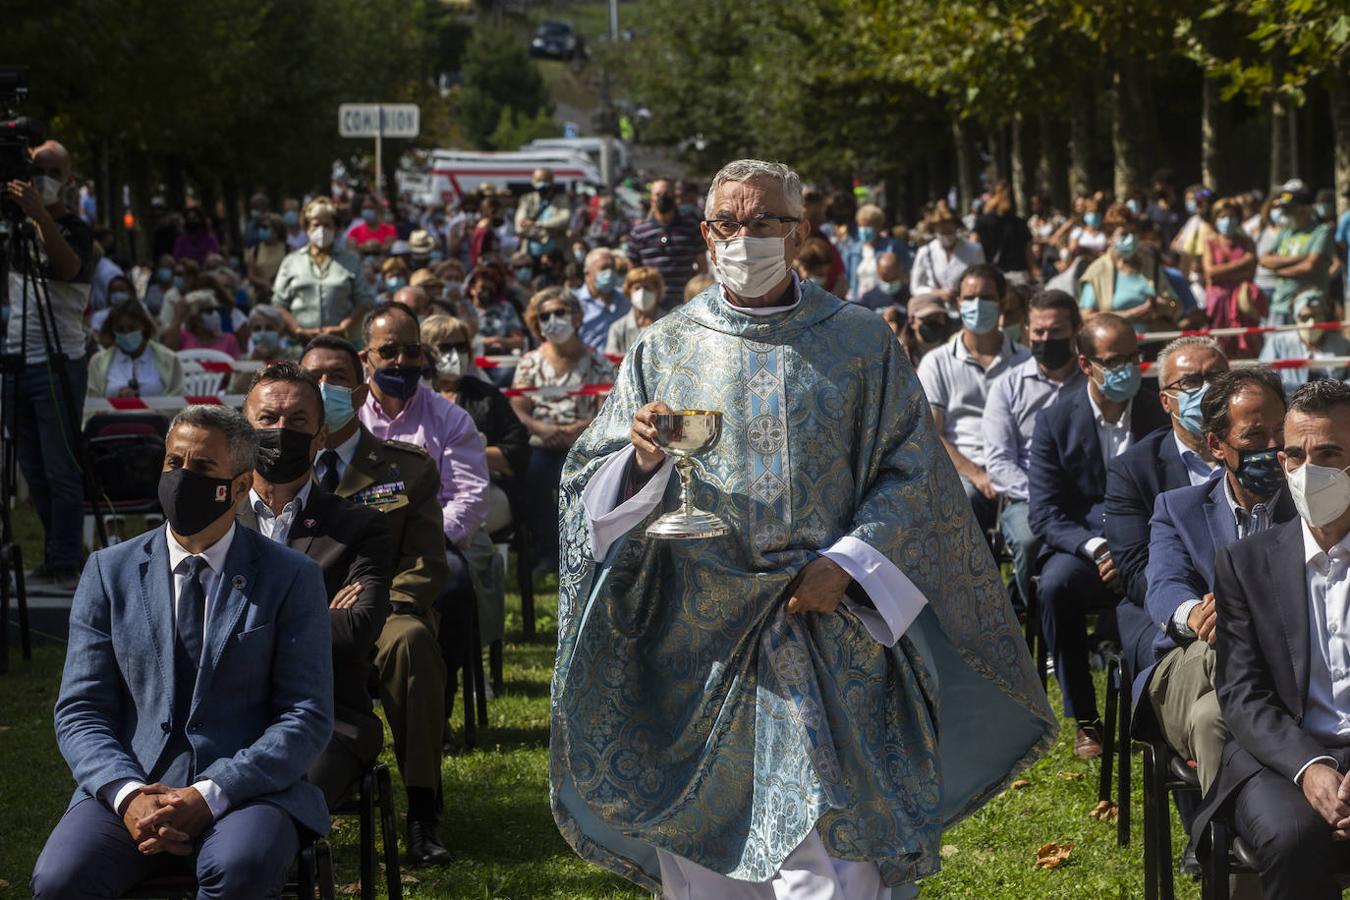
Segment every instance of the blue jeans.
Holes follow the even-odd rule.
[[[18,462],[45,533],[45,563],[48,568],[75,571],[81,567],[83,550],[81,541],[85,495],[80,460],[78,427],[88,379],[88,358],[64,362],[75,407],[72,411],[67,404],[57,371],[46,363],[26,365],[18,383],[12,375],[5,378],[5,404],[14,403],[15,440]]]
[[[1021,602],[1025,605],[1030,595],[1033,573],[1042,542],[1033,532],[1029,524],[1029,505],[1028,501],[1006,500],[1000,516],[1001,531],[1012,555],[1016,582],[1021,598]]]

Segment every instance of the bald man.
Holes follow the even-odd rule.
[[[392,299],[396,302],[404,304],[414,311],[419,321],[429,315],[431,299],[426,290],[419,285],[400,288],[394,295]]]
[[[628,314],[631,305],[621,289],[623,279],[617,270],[614,254],[608,248],[595,248],[586,255],[584,265],[584,284],[575,293],[582,307],[583,319],[578,335],[582,342],[597,352],[604,352],[611,325]]]
[[[89,300],[94,255],[91,228],[64,204],[73,179],[71,158],[62,144],[50,140],[33,150],[33,180],[14,180],[5,184],[5,200],[16,205],[35,227],[42,259],[31,265],[25,253],[9,272],[10,311],[4,352],[24,356],[21,370],[5,375],[5,399],[14,398],[14,430],[21,468],[45,532],[44,561],[28,575],[32,587],[42,584],[52,590],[75,590],[82,561],[81,541],[84,491],[80,467],[72,448],[77,447],[78,423],[87,382],[83,319]],[[33,289],[23,287],[32,278],[46,279],[55,346],[47,347]]]
[[[1141,392],[1140,352],[1133,326],[1115,314],[1103,313],[1087,319],[1078,335],[1078,366],[1087,377],[1075,388],[1066,388],[1056,401],[1039,414],[1030,450],[1028,474],[1029,520],[1033,532],[1043,541],[1038,594],[1043,632],[1063,695],[1064,715],[1076,723],[1075,755],[1085,759],[1101,756],[1102,737],[1091,676],[1085,614],[1100,610],[1099,634],[1116,632],[1113,610],[1122,587],[1104,532],[1104,496],[1108,464],[1152,431],[1169,426],[1169,419],[1153,389]]]

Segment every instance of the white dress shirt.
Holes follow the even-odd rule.
[[[255,489],[250,489],[249,498],[257,519],[259,531],[263,536],[277,543],[285,544],[295,520],[304,507],[313,486],[313,479],[306,481],[295,497],[284,506],[281,514],[274,514],[268,505],[257,493]]]
[[[1350,534],[1328,551],[1323,551],[1306,523],[1302,522],[1305,557],[1305,579],[1310,610],[1309,629],[1309,682],[1303,728],[1323,744],[1334,746],[1350,745]],[[1296,773],[1295,782],[1299,783],[1308,766],[1324,760],[1335,768],[1336,761],[1330,756],[1313,758]]]
[[[1110,462],[1128,450],[1133,441],[1130,423],[1133,400],[1127,402],[1118,420],[1114,424],[1106,419],[1089,385],[1088,398],[1095,424],[1103,459],[1104,467],[1109,468]],[[1095,562],[1099,549],[1107,545],[1106,538],[1098,536],[1091,538],[1084,542],[1082,551],[1088,559]]]
[[[1205,461],[1203,457],[1188,447],[1174,430],[1172,437],[1187,473],[1190,485],[1195,486],[1209,482],[1214,476],[1223,474],[1217,465]]]
[[[227,555],[235,535],[236,526],[232,525],[226,534],[210,547],[197,555],[205,559],[207,565],[199,574],[204,596],[203,622],[204,634]],[[171,609],[175,624],[178,616],[178,606],[188,574],[186,561],[194,554],[181,545],[169,528],[165,525],[170,570],[172,574],[173,594]],[[146,787],[146,783],[131,779],[123,779],[104,786],[98,792],[99,798],[118,815],[122,814],[124,804],[133,792]],[[210,779],[203,779],[191,785],[201,794],[216,820],[229,809],[229,801],[218,786]]]
[[[134,379],[137,384],[137,395],[142,396],[157,396],[162,394],[164,387],[154,358],[148,349],[135,358],[128,356],[119,349],[114,349],[107,373],[106,396],[115,396]]]

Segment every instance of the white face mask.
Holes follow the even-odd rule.
[[[541,323],[541,334],[547,340],[556,344],[568,341],[573,335],[575,331],[574,325],[569,318],[553,317]]]
[[[308,234],[310,241],[320,248],[327,248],[332,245],[334,238],[333,229],[326,226],[315,226],[309,229]]]
[[[59,180],[41,174],[34,179],[34,185],[40,192],[45,206],[52,206],[59,202],[63,183]]]
[[[630,296],[632,306],[639,312],[644,314],[652,312],[657,306],[659,299],[655,291],[647,288],[638,288],[633,291]]]
[[[457,351],[437,354],[435,358],[435,367],[438,375],[445,377],[451,377],[462,376],[467,368],[466,354]]]
[[[739,237],[730,239],[713,241],[716,251],[715,269],[726,288],[739,297],[749,299],[764,297],[787,275],[785,256],[785,237],[769,238]]]
[[[1319,528],[1327,525],[1339,518],[1350,506],[1350,478],[1345,469],[1337,469],[1307,463],[1287,474],[1287,482],[1297,511],[1309,526]]]

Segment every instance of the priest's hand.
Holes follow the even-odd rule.
[[[636,451],[636,461],[639,471],[645,476],[655,471],[665,461],[665,454],[657,442],[657,433],[654,421],[654,415],[674,412],[667,404],[660,400],[643,406],[634,416],[630,436],[630,440]]]
[[[811,612],[829,614],[837,609],[852,578],[843,568],[828,558],[820,557],[805,566],[790,586],[787,609],[789,613]]]

